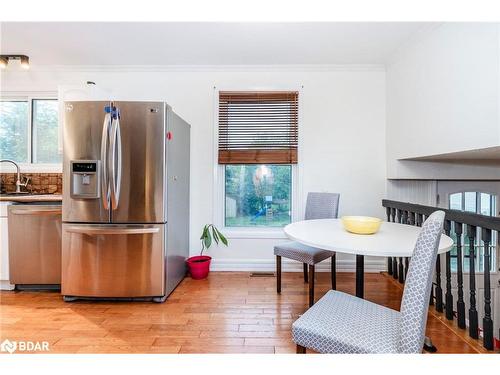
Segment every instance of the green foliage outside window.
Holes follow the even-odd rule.
[[[35,144],[34,145],[34,162],[41,163],[57,163],[61,162],[62,158],[58,151],[58,104],[57,100],[33,100],[33,128]]]
[[[226,165],[225,170],[225,227],[241,227],[264,226],[281,227],[291,222],[291,165]]]
[[[29,126],[28,121],[29,106],[27,101],[0,101],[0,159],[10,159],[20,163],[25,162],[29,162],[28,157],[28,130]]]

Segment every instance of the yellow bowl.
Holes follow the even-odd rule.
[[[382,220],[378,218],[373,217],[361,216],[342,216],[341,220],[345,229],[349,232],[357,234],[373,234],[377,232],[382,224]]]

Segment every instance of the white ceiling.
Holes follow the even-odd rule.
[[[101,23],[94,22],[60,23],[49,22],[40,23],[1,23],[0,47],[1,54],[28,54],[32,66],[47,65],[234,65],[311,64],[384,64],[395,50],[415,33],[429,25],[428,23],[221,23]]]

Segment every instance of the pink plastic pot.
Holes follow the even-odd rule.
[[[186,260],[188,267],[190,273],[192,278],[197,280],[204,279],[208,276],[210,267],[211,257],[209,256],[193,256]]]

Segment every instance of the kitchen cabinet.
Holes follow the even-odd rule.
[[[7,209],[11,202],[0,202],[0,290],[11,290],[15,287],[9,283],[9,258],[8,235],[8,220],[7,215],[8,211]]]

